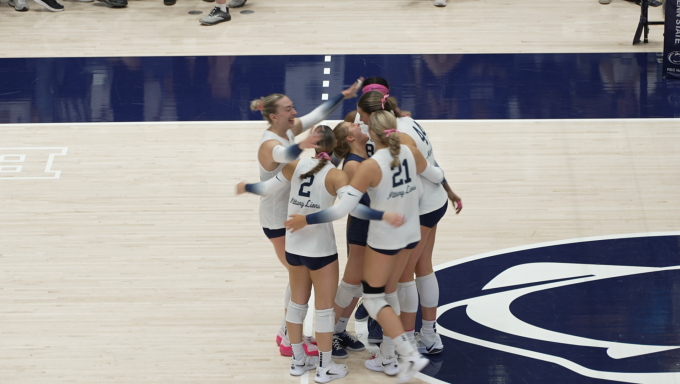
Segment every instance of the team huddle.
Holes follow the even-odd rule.
[[[389,96],[389,85],[385,79],[373,76],[365,81],[362,77],[348,89],[333,97],[310,113],[298,118],[292,101],[283,94],[273,94],[251,102],[251,110],[260,110],[270,126],[263,134],[258,153],[261,183],[239,183],[237,193],[249,192],[260,195],[260,223],[290,277],[284,300],[285,316],[276,338],[281,354],[291,357],[290,374],[297,376],[316,368],[315,381],[322,384],[348,375],[348,366],[332,361],[348,357],[348,351],[361,351],[365,347],[354,335],[346,331],[346,325],[360,298],[362,302],[357,310],[356,319],[369,317],[369,342],[381,342],[380,351],[365,362],[366,369],[396,376],[399,382],[406,382],[430,362],[423,354],[442,353],[443,345],[435,329],[439,289],[432,265],[432,254],[438,223],[446,212],[450,198],[459,214],[463,203],[450,188],[435,160],[431,143],[422,127],[398,107],[396,99]],[[347,216],[348,259],[344,274],[340,281],[337,249],[332,222]],[[346,99],[356,97],[363,82],[364,86],[355,110],[333,129],[324,125],[314,126],[324,120]],[[302,330],[313,286],[315,297],[315,338],[303,335]],[[419,304],[422,310],[422,329],[415,333],[416,314]],[[315,148],[316,157],[299,159],[303,149]],[[313,128],[308,137],[295,145],[295,136]]]

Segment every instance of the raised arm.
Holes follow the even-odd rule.
[[[344,100],[356,97],[364,78],[360,77],[351,87],[332,97],[309,113],[299,118],[295,118],[295,124],[293,130],[293,132],[296,136],[320,122],[324,120],[341,105]]]

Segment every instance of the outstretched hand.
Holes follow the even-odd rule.
[[[241,182],[237,184],[236,189],[236,194],[238,195],[246,193],[246,184],[248,183],[242,182]]]
[[[308,225],[306,220],[306,216],[295,214],[288,216],[292,219],[290,219],[283,223],[287,230],[290,230],[292,234],[293,233],[303,228]]]
[[[387,222],[388,223],[392,226],[394,227],[398,227],[402,226],[405,222],[405,216],[399,213],[391,212],[385,212],[383,215],[383,221]]]
[[[341,92],[344,95],[345,99],[350,99],[356,97],[360,88],[362,83],[363,83],[364,79],[363,77],[360,77],[351,87]]]
[[[310,133],[307,138],[304,139],[304,140],[299,143],[300,148],[304,150],[305,149],[313,148],[314,149],[318,148],[318,145],[316,145],[320,140],[322,135],[317,132],[310,132]]]

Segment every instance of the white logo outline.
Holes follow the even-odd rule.
[[[561,357],[496,343],[462,334],[450,330],[437,323],[437,329],[440,335],[484,347],[548,362],[557,364],[583,376],[592,378],[610,380],[631,383],[658,384],[668,384],[680,382],[680,372],[650,372],[640,373],[600,371],[588,368]],[[520,251],[559,245],[605,240],[645,237],[670,236],[680,236],[680,232],[654,232],[650,233],[641,233],[591,237],[563,240],[510,248],[497,251],[489,252],[466,258],[456,260],[434,267],[435,271],[438,271],[479,259]],[[573,280],[555,282],[539,285],[537,290],[549,289],[553,285],[558,286],[579,283],[586,279],[598,279],[597,276],[585,276],[581,274],[582,278]],[[437,319],[448,310],[464,305],[477,298],[471,298],[440,306],[437,311]],[[430,383],[444,383],[444,382],[418,372],[416,377]],[[680,269],[680,265],[663,268],[649,268],[657,271],[675,269]],[[483,289],[492,289],[496,284],[490,283]],[[666,350],[678,348],[669,346],[663,346]],[[493,278],[492,282],[502,275],[505,271]],[[649,267],[637,267],[645,269]],[[540,279],[545,282],[548,279]],[[507,271],[515,267],[510,267]]]

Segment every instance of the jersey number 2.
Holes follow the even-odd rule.
[[[305,186],[306,187],[310,187],[313,183],[314,179],[314,175],[304,178],[305,182],[301,183],[299,191],[299,196],[307,197],[311,197],[310,196],[311,191],[304,191]],[[310,181],[305,181],[308,180]]]
[[[401,185],[405,183],[410,183],[411,181],[410,175],[409,173],[407,159],[404,159],[401,165],[400,164],[397,170],[398,171],[393,174],[393,188],[394,188]],[[402,172],[402,164],[404,169],[406,178],[404,180],[404,176],[400,177],[397,182],[397,177],[401,176]]]

